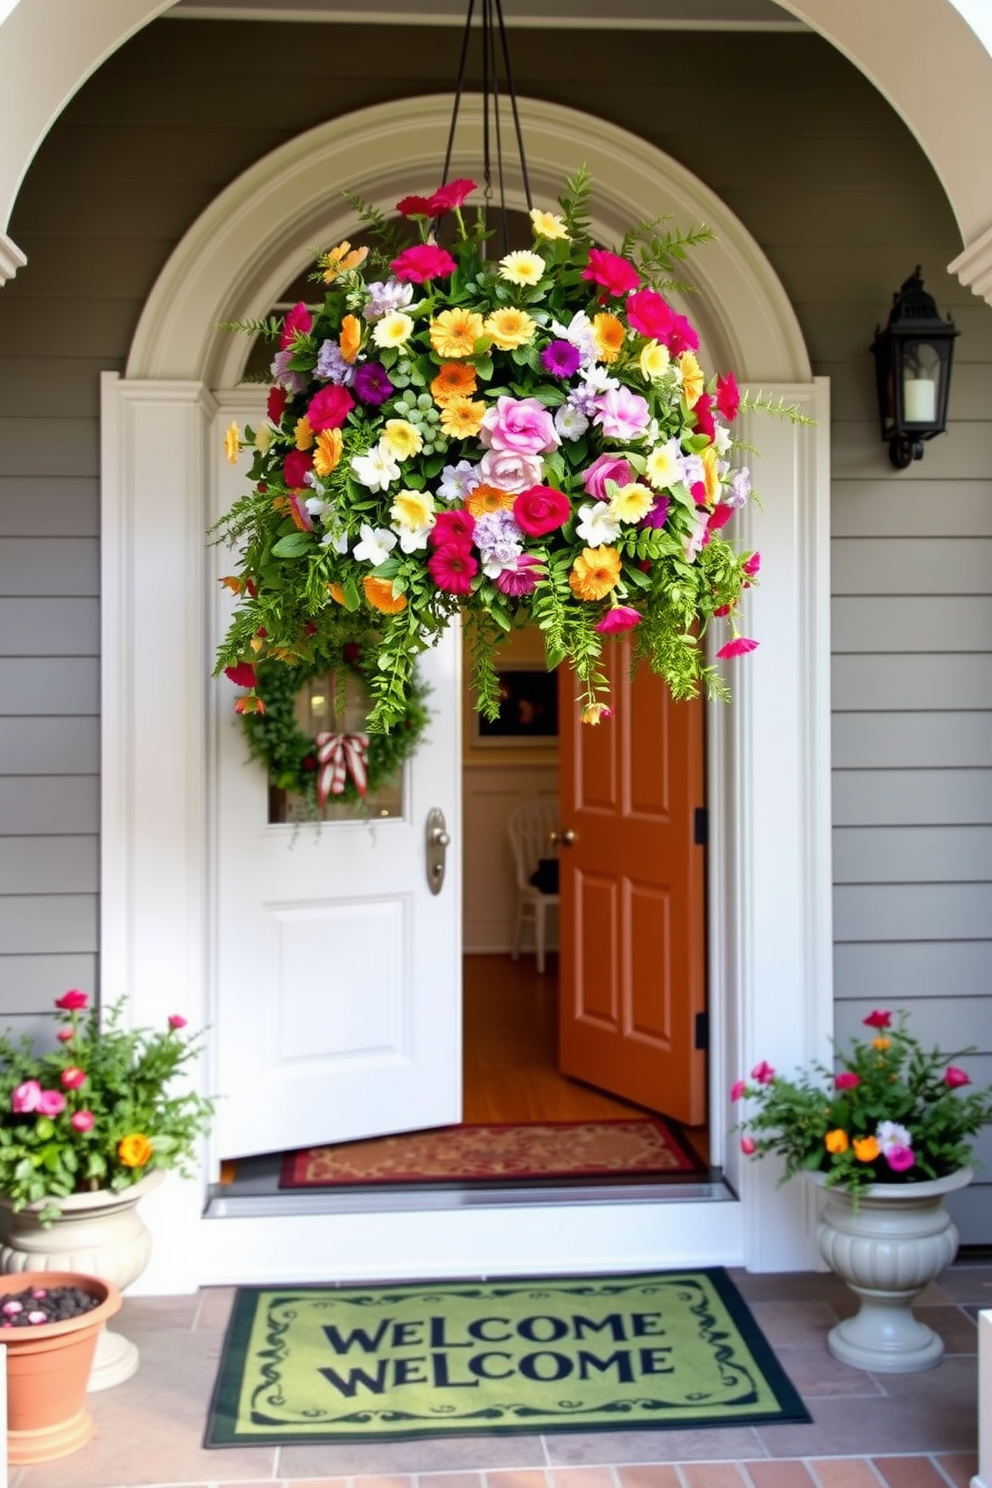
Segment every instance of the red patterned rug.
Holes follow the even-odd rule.
[[[665,1120],[653,1119],[462,1125],[310,1148],[284,1154],[280,1178],[281,1189],[404,1183],[502,1181],[638,1175],[660,1180],[705,1172],[705,1166]]]

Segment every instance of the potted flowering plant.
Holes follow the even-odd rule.
[[[818,1224],[818,1243],[824,1259],[862,1300],[859,1312],[831,1329],[827,1344],[832,1355],[855,1367],[884,1372],[908,1372],[930,1368],[942,1358],[943,1341],[912,1315],[911,1300],[955,1258],[959,1235],[943,1204],[945,1196],[971,1182],[972,1139],[992,1116],[992,1090],[969,1090],[970,1077],[957,1061],[970,1050],[949,1054],[926,1048],[906,1029],[906,1014],[874,1009],[862,1020],[871,1037],[852,1038],[837,1054],[835,1070],[819,1064],[786,1080],[764,1060],[731,1088],[731,1099],[748,1103],[740,1126],[742,1151],[749,1156],[779,1155],[785,1161],[781,1182],[801,1172],[828,1194]]]
[[[838,1050],[835,1071],[815,1063],[812,1074],[804,1072],[786,1080],[763,1060],[752,1070],[750,1080],[737,1080],[731,1091],[731,1100],[748,1102],[750,1107],[740,1124],[742,1149],[749,1157],[775,1152],[784,1159],[783,1181],[800,1171],[822,1173],[825,1187],[842,1186],[856,1197],[873,1184],[908,1186],[942,1178],[968,1166],[972,1150],[968,1141],[992,1115],[992,1091],[969,1091],[970,1076],[955,1062],[970,1050],[946,1056],[937,1049],[927,1051],[906,1029],[906,1015],[875,1009],[863,1021],[872,1037],[852,1039],[846,1049]]]
[[[176,1167],[185,1171],[198,1137],[207,1130],[214,1103],[191,1091],[173,1089],[173,1078],[198,1054],[198,1040],[182,1033],[187,1021],[178,1013],[171,1016],[164,1031],[122,1028],[122,1002],[114,1005],[103,1020],[84,992],[72,989],[56,1000],[58,1049],[38,1054],[27,1037],[15,1044],[8,1035],[0,1035],[0,1190],[15,1211],[40,1203],[39,1219],[46,1225],[58,1216],[62,1201],[69,1195],[100,1190],[125,1191],[151,1172]]]
[[[375,655],[369,730],[388,730],[405,717],[416,658],[461,610],[472,647],[478,707],[491,720],[499,714],[494,649],[516,625],[534,623],[543,631],[549,669],[568,661],[577,675],[585,722],[608,716],[601,650],[608,637],[632,631],[634,655],[663,675],[675,697],[727,692],[718,670],[706,661],[702,638],[714,616],[730,628],[717,656],[734,658],[758,644],[738,632],[737,607],[761,566],[758,552],[736,550],[724,529],[750,497],[749,470],[733,463],[732,423],[742,408],[759,407],[798,418],[792,409],[740,396],[732,371],[708,380],[697,359],[699,334],[665,298],[687,246],[710,238],[709,230],[659,232],[657,223],[633,227],[615,253],[595,245],[588,220],[590,178],[582,171],[568,182],[557,212],[532,209],[533,247],[487,258],[485,216],[463,210],[475,183],[455,180],[428,197],[405,197],[396,210],[418,233],[412,245],[380,212],[353,201],[377,244],[372,250],[342,242],[320,258],[321,303],[295,305],[285,317],[234,326],[277,342],[265,420],[258,429],[230,427],[225,445],[231,462],[250,449],[250,489],[215,529],[238,552],[238,571],[223,581],[238,599],[216,666],[246,690],[235,705],[242,714],[266,711],[254,664],[269,658],[299,666],[357,639]],[[447,247],[434,239],[441,218],[453,225]]]

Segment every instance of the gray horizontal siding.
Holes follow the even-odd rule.
[[[893,712],[835,713],[833,720],[833,760],[837,769],[864,767],[878,762],[889,768],[929,766],[938,767],[981,767],[992,765],[992,712],[976,711],[924,712],[925,699],[921,697],[919,709],[911,713]]]
[[[918,999],[984,999],[992,982],[992,938],[958,941],[945,939],[836,944],[834,948],[835,976],[844,996],[838,1000],[838,1008],[852,1002],[891,1006],[894,1001],[913,1002]],[[985,1036],[992,1041],[992,1027]]]
[[[0,830],[11,835],[57,835],[96,834],[99,829],[99,777],[95,774],[84,776],[74,774],[63,776],[0,776]]]
[[[96,953],[97,947],[97,901],[95,894],[35,894],[31,895],[9,895],[0,899],[0,943],[7,955]]]
[[[992,769],[973,769],[891,770],[881,767],[875,769],[835,770],[833,778],[833,820],[836,827],[863,825],[943,825],[992,823]]]
[[[0,773],[15,775],[45,775],[96,774],[99,769],[99,720],[91,717],[62,717],[56,724],[46,720],[42,725],[33,717],[0,717]]]
[[[988,651],[992,628],[992,596],[912,596],[894,600],[887,596],[836,597],[831,606],[832,645],[835,653],[880,652],[898,653]]]
[[[984,1014],[982,997],[962,998],[955,1012],[958,1022],[953,1032],[948,1029],[948,1002],[946,998],[925,998],[901,999],[899,1005],[907,1014],[907,1028],[927,1049],[936,1048],[949,1055],[973,1047],[978,1054],[989,1055],[992,1050],[992,1031]],[[864,1006],[843,1001],[837,1007],[836,1036],[839,1042],[846,1042],[850,1037],[864,1037]],[[882,997],[871,1001],[871,1008],[889,1008],[893,1005]]]
[[[903,484],[875,477],[835,483],[832,495],[832,531],[835,539],[858,538],[927,537],[934,533],[934,512],[940,512],[939,536],[969,540],[992,535],[992,502],[989,498],[989,479],[962,479],[951,482],[941,481],[925,473],[911,483]],[[831,385],[832,402],[835,388]]]
[[[96,598],[0,598],[0,635],[4,654],[11,657],[26,656],[70,657],[79,656],[97,656],[99,652],[100,620],[99,603]]]
[[[33,537],[8,537],[0,545],[0,592],[7,597],[49,595],[62,597],[93,595],[99,591],[99,548],[97,538]]]
[[[947,710],[966,710],[992,707],[992,653],[945,653],[835,655],[832,664],[832,695],[834,709],[840,712],[915,711],[921,708]]]
[[[99,663],[95,657],[47,657],[41,658],[9,657],[0,660],[0,715],[15,715],[46,716],[97,714],[99,710]],[[3,828],[3,820],[0,816],[0,832]]]
[[[837,885],[834,890],[834,933],[836,941],[898,941],[982,938],[992,925],[992,883],[862,884],[855,886]]]
[[[992,826],[915,826],[835,828],[833,835],[834,878],[835,884],[973,882],[992,882]]]
[[[950,537],[902,537],[891,534],[885,537],[834,538],[831,548],[834,595],[861,595],[867,593],[878,595],[988,595],[992,589],[992,537],[972,536],[966,541]]]
[[[99,487],[95,474],[88,478],[43,477],[34,475],[15,477],[0,476],[0,539],[24,537],[46,538],[57,532],[60,537],[97,537],[99,532]]]
[[[0,836],[0,894],[84,894],[90,892],[98,873],[98,840],[92,835],[60,836],[52,835],[36,837]]]
[[[77,952],[61,954],[0,955],[0,1008],[17,1007],[27,1014],[47,1015],[53,1011],[54,1000],[70,989],[80,989],[92,996],[96,990],[97,958],[93,953]]]

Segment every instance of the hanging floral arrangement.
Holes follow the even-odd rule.
[[[657,223],[634,227],[616,253],[594,246],[588,215],[590,178],[582,171],[568,182],[556,212],[532,209],[533,247],[488,258],[484,215],[462,210],[475,185],[464,179],[398,202],[399,228],[373,209],[354,202],[378,246],[371,251],[342,242],[318,260],[323,303],[236,328],[277,340],[265,421],[256,429],[227,431],[227,456],[251,449],[250,488],[218,525],[217,536],[238,550],[238,572],[224,580],[239,600],[218,657],[218,671],[269,659],[300,666],[355,639],[375,652],[368,731],[387,731],[407,716],[416,659],[461,611],[471,643],[478,708],[491,720],[499,713],[494,651],[513,628],[533,623],[543,632],[549,670],[567,662],[575,672],[585,722],[610,714],[601,656],[610,637],[631,631],[634,656],[662,674],[675,698],[727,691],[721,675],[706,659],[703,638],[714,616],[730,630],[716,656],[739,656],[758,644],[738,632],[739,603],[759,570],[759,554],[735,549],[725,528],[750,495],[749,470],[733,463],[732,425],[743,403],[731,371],[708,381],[697,359],[698,332],[664,297],[687,246],[710,238],[709,231],[659,233]],[[264,696],[249,687],[240,711],[264,710]],[[434,241],[442,217],[452,222],[449,247]],[[420,241],[403,247],[402,228],[417,227]]]

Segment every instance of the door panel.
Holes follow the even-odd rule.
[[[695,1126],[705,1121],[705,1051],[695,1049],[696,1017],[705,1010],[705,851],[694,842],[695,809],[703,805],[703,703],[699,700],[674,704],[661,680],[643,666],[629,682],[629,640],[609,648],[607,659],[615,716],[596,726],[582,725],[572,698],[573,679],[563,677],[561,707],[561,827],[575,833],[573,844],[560,850],[561,900],[561,985],[559,1041],[561,1072]]]
[[[321,825],[270,822],[266,774],[248,755],[240,724],[231,711],[236,692],[223,678],[215,686],[217,716],[214,766],[215,842],[217,1088],[222,1092],[215,1125],[217,1156],[227,1158],[459,1122],[461,1118],[461,870],[458,837],[460,801],[458,638],[453,628],[422,661],[432,719],[425,739],[406,767],[400,815],[388,819],[324,821]],[[427,889],[427,812],[441,807],[450,837],[444,885],[436,896]],[[217,470],[218,512],[241,492],[244,475],[222,464]],[[227,596],[218,584],[215,620],[218,635],[225,629]],[[216,549],[218,577],[231,570],[223,549]],[[235,410],[226,407],[219,423],[226,426]]]

